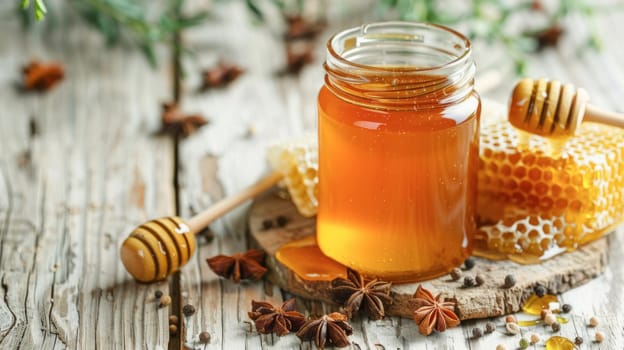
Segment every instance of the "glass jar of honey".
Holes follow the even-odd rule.
[[[346,30],[333,36],[327,44],[325,83],[318,96],[319,174],[317,241],[323,253],[333,259],[364,274],[396,282],[407,282],[431,278],[444,274],[462,263],[471,252],[473,235],[476,228],[475,217],[480,99],[473,87],[475,67],[471,57],[471,45],[468,39],[454,30],[438,25],[401,22],[382,22]]]

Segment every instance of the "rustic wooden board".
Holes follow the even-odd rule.
[[[478,272],[485,276],[485,283],[481,286],[464,289],[461,281],[452,281],[448,275],[421,283],[427,288],[457,302],[458,315],[462,320],[499,316],[520,311],[522,304],[533,292],[533,287],[538,284],[545,286],[551,294],[558,294],[588,282],[603,272],[607,263],[607,239],[600,239],[574,252],[563,254],[539,264],[531,265],[522,265],[509,261],[494,261],[478,258],[476,266],[465,274],[475,276]],[[249,219],[250,234],[259,247],[267,252],[267,264],[270,268],[269,279],[283,288],[295,294],[308,298],[331,302],[330,281],[312,281],[303,279],[275,258],[275,253],[280,245],[315,234],[315,219],[301,216],[294,205],[288,200],[282,198],[275,193],[270,193],[257,199],[251,207]],[[412,309],[410,300],[419,283],[394,284],[391,291],[393,302],[388,308],[387,313],[393,316],[412,317]],[[282,214],[289,219],[288,224],[282,228],[262,229],[262,220],[274,218]],[[507,274],[515,275],[517,282],[515,286],[507,289],[501,287]]]

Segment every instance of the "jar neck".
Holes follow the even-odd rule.
[[[448,28],[436,25],[404,22],[382,22],[351,29],[338,33],[329,40],[327,47],[325,85],[334,94],[347,102],[371,108],[397,110],[410,110],[426,108],[437,108],[460,102],[473,93],[475,66],[471,56],[471,48],[469,40],[462,35]]]

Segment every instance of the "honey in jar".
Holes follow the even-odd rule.
[[[383,22],[350,29],[333,36],[328,42],[325,83],[318,96],[319,176],[317,243],[325,255],[364,274],[396,282],[406,282],[432,278],[446,273],[460,264],[471,252],[475,222],[480,100],[473,88],[474,67],[469,40],[451,29],[436,25],[398,22]]]

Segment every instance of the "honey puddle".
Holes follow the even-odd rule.
[[[321,251],[316,242],[315,236],[311,235],[304,238],[287,243],[281,246],[275,254],[278,261],[294,272],[300,277],[306,280],[313,281],[330,281],[338,277],[346,278],[346,267],[324,255]]]

